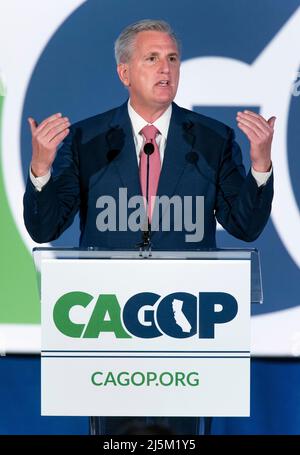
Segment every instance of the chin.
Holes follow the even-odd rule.
[[[164,105],[165,104],[171,104],[171,102],[172,102],[174,98],[169,96],[164,96],[166,97],[160,97],[156,100],[158,104]]]

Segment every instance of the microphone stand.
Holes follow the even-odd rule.
[[[148,251],[150,256],[151,254],[151,225],[148,214],[149,202],[149,174],[150,160],[150,156],[154,151],[154,146],[152,142],[147,142],[144,146],[143,152],[147,155],[147,162],[146,185],[146,208],[147,226],[147,230],[144,230],[143,233],[142,241],[138,246],[140,247],[140,251]]]

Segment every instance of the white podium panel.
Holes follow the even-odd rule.
[[[42,415],[154,416],[249,416],[250,406],[250,303],[251,259],[192,259],[96,258],[52,259],[46,256],[41,262],[42,340]]]

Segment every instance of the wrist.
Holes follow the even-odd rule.
[[[33,176],[37,178],[40,177],[47,175],[50,170],[49,168],[48,168],[37,166],[32,163],[31,164],[30,168],[33,175]]]
[[[268,172],[270,171],[272,167],[272,163],[271,160],[267,160],[269,161],[259,162],[252,162],[252,168],[257,172]]]

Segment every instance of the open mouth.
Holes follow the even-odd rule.
[[[170,85],[170,81],[168,80],[163,80],[159,81],[156,85],[163,87],[166,87]]]

